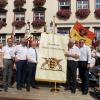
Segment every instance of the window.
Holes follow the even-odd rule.
[[[58,6],[59,10],[62,9],[70,9],[70,0],[65,0],[63,1],[59,1]]]
[[[96,39],[99,40],[100,40],[100,28],[96,29],[95,28],[95,32],[97,36]]]
[[[25,13],[16,13],[15,16],[15,21],[25,21]]]
[[[33,35],[33,40],[40,40],[41,34],[42,33],[35,33],[31,34]]]
[[[6,44],[6,35],[0,35],[0,43]]]
[[[0,13],[0,21],[6,22],[6,14]]]
[[[89,1],[87,0],[77,0],[77,10],[80,9],[88,9],[89,7]]]
[[[96,0],[96,9],[99,8],[100,8],[100,0]]]
[[[34,13],[34,20],[40,19],[45,20],[45,12],[43,11],[37,11],[35,12]]]
[[[22,35],[18,34],[20,35],[15,35],[15,41],[21,42],[20,41],[23,37],[24,39],[24,34]]]
[[[57,29],[57,33],[61,34],[65,34],[69,33],[70,29],[71,28],[65,27],[58,27]]]

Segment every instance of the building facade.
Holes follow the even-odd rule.
[[[14,36],[16,41],[18,41],[25,36],[31,35],[33,38],[37,38],[38,39],[43,32],[53,32],[63,34],[67,34],[73,26],[76,21],[78,21],[84,25],[84,26],[92,31],[94,31],[97,35],[96,39],[100,40],[100,0],[0,0],[0,42],[2,43],[6,43],[6,39],[12,35]]]

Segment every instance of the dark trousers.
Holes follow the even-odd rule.
[[[4,68],[3,75],[4,89],[7,89],[11,84],[12,77],[13,71],[13,60],[11,59],[5,59],[3,60]]]
[[[38,64],[34,63],[28,62],[27,70],[27,74],[26,81],[27,87],[30,87],[30,85],[35,85],[35,79],[36,69],[36,65]]]
[[[67,82],[68,88],[69,88],[74,91],[76,90],[76,76],[77,66],[77,62],[76,61],[68,60],[67,63]]]
[[[88,92],[89,84],[89,69],[87,67],[87,61],[79,61],[78,65],[79,69],[79,77],[81,78],[82,82],[82,92]]]
[[[16,65],[16,76],[17,86],[21,86],[20,87],[25,84],[26,80],[26,75],[27,61],[25,60],[21,60],[17,62]]]
[[[100,65],[100,57],[97,57],[96,60],[96,66]]]

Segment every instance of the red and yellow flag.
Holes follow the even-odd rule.
[[[87,28],[83,27],[81,23],[77,22],[76,22],[70,32],[70,37],[77,41],[81,40],[79,39],[84,39],[85,40],[85,44],[89,45],[93,42],[92,41],[96,36],[96,34],[95,33],[88,30]]]

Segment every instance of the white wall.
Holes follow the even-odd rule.
[[[81,22],[86,26],[89,26],[90,28],[96,26],[98,26],[99,28],[100,24],[100,20],[97,20],[94,16],[95,4],[95,0],[89,0],[90,2],[90,9],[91,13],[90,14],[86,19],[82,20],[80,20],[75,17],[76,7],[76,0],[71,0],[71,13],[72,11],[71,17],[67,20],[60,20],[56,17],[55,20],[56,24],[57,22],[57,27],[62,26],[68,27],[72,27],[73,25],[77,20]],[[58,0],[46,0],[46,4],[44,6],[46,9],[45,15],[46,25],[49,29],[50,25],[51,20],[53,20],[53,16],[56,16],[57,11],[58,11]],[[7,26],[2,28],[1,30],[0,28],[0,33],[12,33],[12,23],[14,19],[14,15],[13,8],[14,10],[14,5],[13,1],[15,0],[8,0],[8,3],[6,7],[4,8],[8,10],[7,15]],[[33,0],[26,0],[26,4],[22,7],[26,9],[27,9],[25,15],[25,21],[27,22],[29,20],[31,25],[32,21],[33,21],[33,14],[32,10],[33,6]],[[29,26],[31,26],[30,31],[30,33],[33,33],[35,31],[39,32],[43,32],[44,31],[44,27],[41,27],[43,28],[36,30],[38,29],[33,29],[32,25]],[[20,30],[16,30],[15,28],[15,33],[24,33],[26,28],[27,27],[24,27]]]

